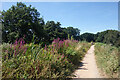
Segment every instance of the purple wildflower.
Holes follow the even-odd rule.
[[[47,50],[47,47],[45,43],[45,50]]]

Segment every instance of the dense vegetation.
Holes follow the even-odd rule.
[[[40,44],[35,44],[33,43],[27,44],[26,45],[24,41],[21,37],[21,39],[17,41],[13,44],[3,44],[1,47],[3,48],[2,57],[2,78],[22,78],[26,79],[31,78],[49,78],[47,79],[56,78],[67,78],[71,77],[73,72],[78,65],[79,62],[81,61],[85,54],[88,49],[89,49],[90,46],[91,45],[86,42],[79,42],[75,40],[63,40],[63,41],[58,38],[59,39],[54,39],[54,40],[51,45],[47,46],[46,45],[43,49]],[[78,47],[79,46],[81,47]]]
[[[95,42],[96,38],[95,40],[95,34],[89,33],[85,33],[81,35],[80,36],[80,40],[83,41],[91,42],[91,41]]]
[[[93,41],[94,42],[100,42],[113,45],[114,46],[119,47],[120,45],[120,32],[116,30],[105,30],[107,31],[99,32],[96,34],[89,33],[85,33],[81,35],[80,34],[81,40],[84,40],[89,42]]]
[[[77,39],[77,36],[79,36],[80,30],[76,28],[70,27],[64,28],[60,27],[60,22],[55,23],[54,21],[47,21],[47,23],[45,23],[43,18],[41,16],[40,18],[40,13],[33,7],[31,7],[31,5],[27,7],[26,5],[20,2],[19,4],[18,2],[16,6],[13,5],[9,10],[5,11],[2,12],[2,17],[1,22],[3,23],[2,30],[2,41],[6,43],[15,43],[13,42],[17,39],[21,39],[19,38],[24,37],[24,41],[25,39],[26,43],[30,43],[32,40],[34,34],[35,36],[35,43],[51,43],[54,39],[58,38],[63,39],[67,39],[69,34],[70,39],[72,36],[75,39]]]
[[[2,51],[2,77],[5,78],[25,78],[23,79],[32,78],[59,78],[68,78],[73,75],[72,74],[75,69],[78,65],[78,64],[82,59],[89,48],[90,44],[86,42],[81,42],[77,41],[79,38],[80,34],[80,30],[76,28],[70,27],[64,28],[60,27],[60,22],[48,21],[45,24],[44,19],[40,17],[40,14],[35,8],[31,7],[31,5],[27,7],[26,5],[20,2],[16,6],[12,6],[9,10],[5,11],[2,12],[2,17],[1,22],[3,23],[2,30],[2,40],[3,44],[1,45]]]
[[[102,74],[107,75],[104,77],[111,78],[118,78],[119,77],[120,79],[120,63],[119,62],[120,58],[119,60],[120,54],[120,46],[119,48],[109,45],[108,45],[101,43],[96,43],[95,46],[95,53],[98,67],[99,67],[102,72]]]
[[[80,31],[78,28],[68,27],[65,28],[61,27],[61,26],[60,22],[50,21],[45,22],[43,18],[41,16],[40,18],[40,13],[35,8],[30,5],[31,6],[26,6],[25,4],[20,2],[15,6],[14,4],[9,10],[5,11],[2,11],[2,17],[0,21],[3,25],[2,26],[2,40],[3,44],[0,46],[2,49],[2,74],[3,78],[55,78],[66,78],[70,77],[77,65],[82,59],[89,48],[90,46],[89,42],[93,41],[94,42],[100,42],[113,45],[117,47],[106,46],[108,45],[106,45],[96,44],[95,49],[96,47],[96,52],[95,52],[97,57],[100,56],[98,59],[98,63],[102,64],[103,69],[105,68],[104,72],[110,72],[110,75],[114,74],[118,74],[117,72],[119,68],[118,67],[118,56],[115,56],[119,54],[120,54],[119,51],[120,52],[118,48],[115,48],[120,46],[120,32],[115,30],[109,30],[97,33],[98,34],[86,33],[80,35]],[[108,63],[103,64],[101,63],[104,62],[108,62]],[[78,42],[80,41],[88,41],[86,42]],[[110,60],[108,61],[108,57]]]
[[[84,40],[89,42],[93,41],[94,42],[100,42],[109,44],[117,46],[117,47],[120,46],[120,32],[116,30],[109,30],[101,32],[99,32],[96,34],[89,33],[85,33],[81,35],[80,34],[80,30],[77,28],[70,27],[62,28],[60,22],[48,21],[45,23],[44,19],[41,16],[40,18],[40,13],[33,7],[31,7],[31,5],[27,7],[26,5],[20,2],[19,4],[18,2],[16,6],[13,5],[10,9],[6,11],[2,11],[2,17],[1,22],[3,23],[2,30],[2,42],[8,43],[15,43],[13,42],[17,39],[21,39],[19,38],[24,37],[24,41],[25,39],[26,43],[30,43],[32,40],[34,34],[35,36],[35,43],[42,43],[43,45],[48,44],[50,44],[54,39],[58,38],[63,39],[67,39],[72,37],[73,39],[78,40],[84,41]]]

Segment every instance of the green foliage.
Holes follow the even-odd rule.
[[[75,40],[80,40],[76,37],[80,36],[80,30],[78,28],[68,27],[67,26],[66,31],[69,35],[69,38],[73,37]]]
[[[99,42],[103,42],[104,43],[113,45],[119,47],[120,45],[120,32],[115,30],[107,30],[100,33],[95,34],[97,35],[97,37],[96,41]]]
[[[3,63],[2,68],[3,78],[26,78],[24,79],[31,78],[58,78],[62,77],[64,78],[70,76],[73,71],[74,71],[75,67],[82,59],[89,48],[90,46],[91,45],[86,42],[79,42],[75,40],[84,40],[89,42],[93,41],[101,42],[117,46],[118,48],[120,45],[120,32],[113,30],[109,30],[99,33],[95,34],[87,33],[80,35],[80,30],[77,28],[70,27],[64,28],[62,28],[60,22],[55,23],[54,21],[47,21],[47,23],[44,22],[43,18],[40,18],[40,13],[35,8],[30,6],[26,6],[25,4],[20,2],[16,6],[14,5],[6,11],[2,11],[2,15],[0,20],[1,20],[3,24],[2,27],[2,41],[6,43],[0,46],[1,48],[2,46],[2,54],[3,58],[2,59]],[[103,44],[99,44],[96,49],[96,55],[103,56],[100,60],[98,60],[102,65],[102,62],[109,62],[107,63],[103,63],[102,67],[106,67],[105,72],[110,72],[110,76],[112,74],[111,71],[115,73],[118,71],[118,63],[117,64],[118,58],[115,54],[116,52],[116,54],[120,52],[120,48],[118,49],[114,47],[104,46]],[[10,43],[14,43],[16,39],[20,39],[22,36],[24,39],[28,44],[23,44],[23,42],[19,41],[14,44],[8,44],[8,42]],[[63,42],[62,39],[64,39],[65,40]],[[51,42],[55,40],[53,43]],[[52,43],[51,45],[48,44]],[[35,44],[38,43],[40,44]],[[45,45],[47,44],[48,46]],[[44,48],[42,47],[45,46]],[[110,54],[112,55],[107,55]],[[109,67],[112,66],[111,68]]]
[[[61,25],[60,22],[55,23],[54,21],[47,21],[47,22],[44,26],[44,30],[46,31],[47,35],[46,40],[50,42],[51,42],[55,39],[58,38],[63,39],[70,39],[70,37],[73,37],[74,39],[78,39],[75,37],[79,36],[80,30],[76,28],[70,27],[65,28],[61,28],[60,25]],[[69,34],[69,38],[68,37]]]
[[[44,48],[41,47],[41,44],[36,44],[32,43],[28,44],[20,43],[23,42],[22,39],[13,44],[9,45],[10,44],[5,44],[1,47],[3,47],[2,57],[2,78],[22,78],[24,79],[33,78],[37,79],[46,78],[50,79],[55,78],[59,79],[60,78],[68,78],[73,75],[72,74],[74,71],[76,67],[76,64],[81,60],[83,56],[80,56],[85,54],[87,50],[83,50],[85,49],[89,49],[90,45],[91,44],[85,43],[79,43],[78,45],[78,41],[72,40],[74,41],[68,40],[60,41],[60,39],[55,39],[52,45],[46,46],[46,44]],[[82,46],[80,47],[78,49],[78,46]],[[27,48],[27,49],[25,52],[24,50]],[[20,51],[23,50],[22,52]],[[19,52],[14,52],[17,51]],[[7,45],[9,46],[6,46]],[[14,55],[15,54],[17,55]]]
[[[5,11],[2,12],[2,20],[1,20],[3,24],[2,28],[2,32],[3,38],[2,37],[3,42],[11,42],[9,43],[13,42],[12,43],[18,38],[18,39],[24,36],[25,36],[26,42],[31,42],[33,33],[35,36],[36,34],[36,38],[38,41],[42,39],[43,38],[43,34],[41,34],[45,32],[43,32],[43,28],[44,22],[42,18],[39,18],[40,14],[34,7],[31,7],[31,5],[27,7],[26,5],[20,2],[19,4],[18,2],[16,6],[13,5],[10,9],[9,7],[9,10]]]
[[[64,39],[62,38],[67,39],[66,37],[67,33],[59,26],[61,25],[60,22],[55,23],[54,21],[47,21],[47,22],[44,26],[44,30],[45,30],[47,35],[46,40],[50,42],[51,42],[55,39],[59,37],[59,38]]]
[[[107,31],[99,32],[96,34],[89,33],[85,33],[81,35],[80,36],[80,40],[85,41],[92,42],[90,41],[96,42],[100,42],[113,45],[117,47],[119,47],[120,45],[120,32],[116,30],[105,30]]]
[[[55,23],[54,21],[47,21],[47,23],[44,22],[43,18],[40,18],[40,14],[34,7],[28,6],[27,6],[23,3],[19,2],[19,3],[16,4],[18,5],[14,5],[6,11],[2,11],[2,18],[0,20],[1,20],[3,24],[2,29],[2,41],[8,43],[6,42],[13,43],[14,43],[15,39],[19,38],[24,37],[24,38],[27,43],[31,43],[32,42],[32,38],[34,34],[35,36],[35,43],[43,43],[41,44],[45,45],[45,43],[50,44],[54,39],[59,38],[63,39],[67,39],[67,36],[69,33],[70,37],[73,36],[73,38],[79,40],[78,38],[80,31],[79,29],[71,27],[66,28],[62,28],[59,26],[61,26],[60,22]]]
[[[120,75],[119,71],[120,69],[120,65],[119,61],[120,51],[117,47],[115,47],[101,43],[96,43],[95,46],[95,53],[98,66],[101,70],[102,72],[103,70],[103,74],[104,73],[109,77],[116,78],[120,77],[119,75]]]
[[[71,72],[73,65],[69,63],[65,57],[63,58],[58,54],[54,54],[50,52],[43,50],[45,49],[40,49],[40,47],[39,46],[35,47],[34,44],[33,45],[29,45],[27,52],[26,51],[25,55],[21,55],[21,56],[9,59],[4,60],[3,58],[3,62],[2,69],[3,78],[25,78],[23,79],[32,78],[56,78],[63,77],[63,78],[71,74]]]
[[[95,41],[95,34],[89,33],[85,33],[81,35],[80,34],[80,39],[83,41],[92,42],[90,41]]]

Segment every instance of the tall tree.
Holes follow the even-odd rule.
[[[101,42],[114,45],[116,46],[120,46],[120,32],[116,30],[108,30],[98,33],[97,34],[98,36],[96,40],[97,42]]]
[[[47,38],[48,41],[50,42],[54,40],[54,39],[60,37],[58,38],[65,39],[66,39],[67,35],[66,37],[67,34],[64,30],[64,28],[61,28],[60,25],[61,25],[60,22],[55,23],[54,21],[47,21],[46,26],[45,24],[44,29],[46,32],[48,37]]]
[[[89,42],[94,41],[95,41],[95,34],[89,33],[85,33],[80,36],[81,40],[84,40]]]
[[[74,39],[77,39],[78,36],[79,38],[80,34],[80,30],[78,28],[68,27],[67,26],[66,30],[70,37],[72,37],[72,35]]]
[[[23,37],[25,35],[26,38],[25,39],[30,42],[32,40],[33,34],[35,35],[37,40],[39,41],[39,40],[43,39],[43,34],[42,36],[43,30],[43,28],[44,22],[42,18],[40,18],[40,13],[33,7],[31,7],[31,5],[27,7],[26,5],[20,2],[21,3],[17,3],[16,7],[14,4],[9,10],[5,11],[3,11],[2,14],[2,18],[1,20],[3,24],[2,31],[3,37],[2,41],[3,39],[3,42],[15,42],[13,41],[17,38]]]

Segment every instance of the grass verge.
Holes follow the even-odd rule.
[[[120,78],[120,48],[119,48],[109,45],[101,43],[96,43],[95,46],[95,53],[97,64],[100,69],[100,73],[101,71],[103,75],[104,73],[107,77],[108,78]]]

